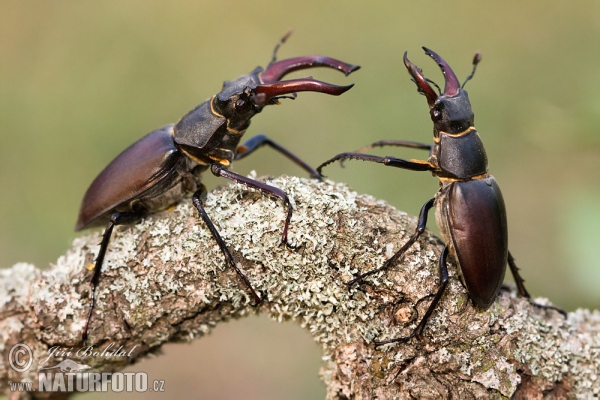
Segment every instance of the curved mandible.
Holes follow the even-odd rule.
[[[419,92],[425,96],[430,107],[432,107],[434,103],[438,97],[438,95],[431,87],[428,83],[421,70],[414,64],[408,60],[407,56],[407,52],[405,52],[403,58],[404,65],[405,65],[417,86]]]
[[[443,95],[451,97],[457,95],[461,89],[461,85],[453,71],[446,61],[436,53],[429,49],[423,46],[423,49],[427,55],[431,57],[436,61],[443,73],[445,78],[445,86]]]
[[[259,75],[260,83],[273,83],[280,80],[284,76],[294,71],[316,67],[327,67],[339,70],[347,76],[361,67],[359,66],[345,63],[339,60],[330,57],[313,55],[311,56],[305,56],[288,59],[272,63],[263,71]]]
[[[252,100],[256,106],[263,106],[267,104],[276,97],[297,92],[306,91],[325,93],[331,95],[340,95],[354,86],[353,84],[345,86],[339,86],[316,80],[312,78],[303,78],[299,79],[290,80],[260,85],[253,89]]]

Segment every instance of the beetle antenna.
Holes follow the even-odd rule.
[[[270,65],[276,62],[277,54],[277,53],[279,49],[286,41],[291,35],[293,32],[293,28],[292,28],[279,40],[274,49],[272,56],[272,58],[269,64]]]
[[[465,85],[474,75],[476,71],[477,66],[481,60],[482,56],[480,51],[477,51],[474,56],[473,61],[473,68],[471,74],[466,78],[461,87],[461,89],[463,89]]]
[[[440,96],[442,94],[441,89],[434,81],[427,78],[425,78],[426,81],[431,84],[435,86],[437,89],[439,93]]]

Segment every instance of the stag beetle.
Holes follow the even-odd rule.
[[[474,124],[474,116],[467,92],[463,89],[466,82],[472,78],[481,59],[480,52],[474,56],[472,72],[461,85],[449,65],[436,53],[424,47],[425,53],[436,61],[445,77],[445,85],[443,94],[438,86],[423,75],[422,71],[409,61],[405,51],[403,61],[420,93],[426,97],[434,127],[434,144],[392,140],[380,141],[354,152],[341,153],[320,165],[317,170],[320,174],[323,167],[338,160],[356,159],[414,171],[431,171],[439,180],[439,190],[434,197],[425,203],[420,211],[416,230],[404,245],[379,268],[357,275],[348,285],[361,281],[368,276],[388,268],[396,263],[425,230],[428,212],[432,207],[436,207],[436,222],[446,244],[439,259],[440,284],[433,300],[419,324],[409,336],[395,339],[374,342],[376,346],[397,342],[405,342],[416,336],[421,339],[426,323],[439,301],[448,283],[447,258],[451,254],[458,264],[463,281],[475,306],[485,310],[493,303],[503,282],[507,262],[514,277],[519,296],[530,298],[513,258],[508,249],[507,220],[504,202],[500,189],[493,176],[488,173],[487,155]],[[393,157],[382,157],[361,153],[369,148],[387,145],[429,150],[429,160],[409,160]],[[428,82],[437,87],[439,93],[435,92]]]
[[[89,310],[82,337],[85,343],[96,299],[95,293],[98,286],[103,262],[114,226],[136,222],[146,215],[165,209],[179,202],[188,194],[192,194],[193,203],[218,244],[228,264],[237,272],[251,292],[256,304],[260,303],[261,299],[246,276],[236,265],[226,245],[205,211],[203,204],[208,190],[201,182],[201,173],[209,169],[214,175],[238,182],[280,199],[288,209],[282,235],[282,243],[287,244],[288,228],[292,214],[292,208],[285,192],[277,188],[226,170],[232,162],[247,156],[263,145],[269,145],[310,173],[312,177],[320,179],[320,175],[311,167],[290,152],[263,135],[255,136],[239,147],[238,143],[248,127],[252,117],[268,105],[275,104],[282,98],[295,98],[296,92],[311,91],[340,96],[354,85],[338,86],[316,80],[311,77],[281,81],[282,77],[293,71],[315,67],[329,67],[343,72],[346,76],[357,70],[359,66],[348,64],[332,58],[321,56],[306,56],[276,61],[277,50],[288,37],[289,33],[276,44],[271,61],[265,69],[258,67],[248,74],[231,81],[225,81],[222,90],[183,116],[177,123],[164,126],[147,134],[117,156],[94,180],[84,196],[76,226],[77,231],[106,224],[94,268]]]

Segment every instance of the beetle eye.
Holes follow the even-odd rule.
[[[245,113],[249,110],[251,105],[250,102],[246,101],[243,99],[240,98],[236,100],[235,104],[235,108],[236,112],[241,113]]]
[[[441,117],[441,112],[438,110],[433,110],[432,116],[436,119],[442,118]]]

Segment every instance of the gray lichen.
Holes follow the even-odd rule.
[[[266,181],[288,193],[295,207],[288,239],[294,250],[280,244],[285,210],[280,202],[236,184],[213,191],[207,198],[206,208],[237,262],[266,301],[254,308],[251,295],[239,277],[225,264],[222,253],[189,201],[134,225],[116,228],[106,257],[90,334],[99,349],[111,342],[135,349],[130,361],[140,359],[168,341],[187,341],[208,333],[218,322],[264,311],[277,321],[295,320],[323,346],[325,364],[320,374],[328,386],[328,398],[502,398],[557,394],[586,399],[599,395],[600,313],[579,309],[565,319],[556,311],[532,305],[528,300],[516,298],[510,289],[502,290],[497,301],[486,312],[474,309],[453,265],[450,269],[450,285],[425,329],[425,340],[374,348],[373,340],[408,335],[425,311],[438,284],[437,262],[443,243],[427,232],[392,270],[384,271],[349,289],[345,284],[355,273],[380,267],[415,230],[415,219],[372,197],[357,194],[343,184],[317,182],[293,177],[283,177]],[[90,271],[84,268],[92,262],[98,250],[100,231],[74,240],[73,247],[48,270],[41,271],[28,264],[19,264],[0,272],[0,384],[32,377],[39,365],[19,375],[6,364],[8,349],[16,342],[30,343],[39,364],[51,346],[78,346],[87,311]],[[81,358],[96,371],[113,371],[123,367],[123,360]]]

